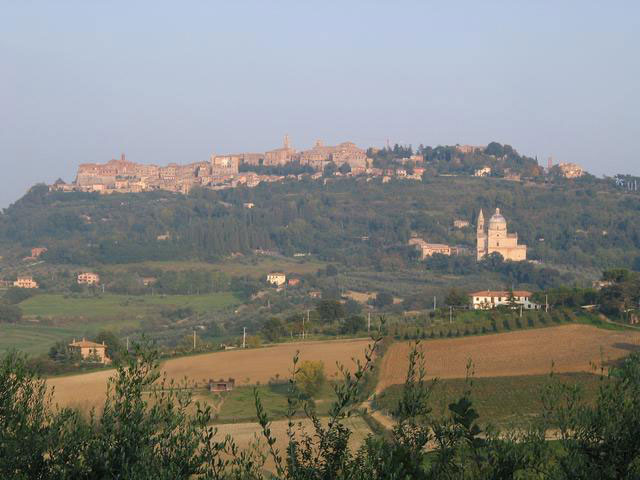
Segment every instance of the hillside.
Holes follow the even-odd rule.
[[[474,222],[480,207],[489,212],[499,206],[509,223],[509,231],[517,231],[521,241],[529,246],[529,258],[553,265],[601,268],[632,264],[640,255],[640,196],[615,189],[609,182],[587,178],[556,183],[523,183],[491,178],[455,177],[426,177],[423,181],[393,180],[387,184],[356,178],[330,178],[327,182],[306,180],[217,191],[195,189],[188,195],[160,192],[101,196],[97,194],[50,192],[43,184],[36,187],[0,215],[0,243],[6,261],[18,261],[32,247],[45,246],[49,250],[42,258],[50,263],[86,265],[126,263],[153,260],[195,260],[214,261],[236,253],[248,254],[257,248],[291,257],[296,253],[311,253],[322,259],[354,266],[371,266],[380,269],[403,265],[411,261],[411,250],[405,246],[412,231],[431,241],[473,248],[475,240]],[[470,221],[470,227],[454,230],[452,222],[457,219]],[[247,201],[255,205],[251,210],[243,206]]]

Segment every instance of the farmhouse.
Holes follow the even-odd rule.
[[[100,277],[97,273],[89,272],[84,272],[77,275],[77,283],[80,284],[92,285],[96,285],[100,283]]]
[[[69,349],[73,351],[78,352],[83,360],[94,360],[103,364],[111,364],[111,359],[107,357],[106,350],[107,346],[103,343],[101,344],[87,340],[83,338],[82,341],[74,341],[69,344]]]
[[[278,287],[283,285],[286,281],[286,276],[284,273],[278,272],[272,272],[267,275],[267,282]]]
[[[47,252],[48,249],[45,247],[36,247],[31,249],[31,257],[35,258],[39,258],[43,253]]]
[[[535,310],[540,308],[539,304],[534,303],[530,300],[532,293],[528,291],[520,291],[516,290],[511,292],[507,291],[493,291],[488,290],[470,293],[472,308],[477,310],[482,309],[492,309],[502,305],[509,305],[513,302],[517,306],[521,306],[525,309],[530,310]]]
[[[38,283],[30,276],[19,276],[16,281],[13,282],[13,286],[20,288],[31,289],[35,289],[39,287]]]
[[[235,384],[235,378],[230,378],[227,380],[222,379],[218,380],[214,380],[210,379],[208,388],[210,392],[222,392],[233,391]]]
[[[155,284],[156,282],[157,284],[157,278],[155,277],[150,276],[148,277],[142,277],[141,279],[144,286],[147,287]]]

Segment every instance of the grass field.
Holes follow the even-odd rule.
[[[447,378],[465,378],[468,359],[473,360],[475,377],[488,377],[522,375],[543,375],[549,373],[552,367],[557,372],[592,372],[592,364],[596,365],[623,357],[631,351],[640,349],[640,332],[606,330],[586,325],[572,324],[550,328],[516,331],[491,335],[430,341],[421,344],[425,351],[427,373],[430,377]],[[411,342],[398,342],[391,346],[383,359],[377,389],[378,393],[391,385],[404,383],[407,369],[407,359],[411,346]]]
[[[205,401],[213,406],[217,414],[216,423],[232,423],[254,421],[256,417],[254,387],[239,387],[230,392],[220,393],[207,393],[198,395],[196,399]],[[286,417],[288,405],[287,401],[288,383],[278,383],[269,385],[261,385],[256,387],[263,405],[266,411],[272,419],[281,419]],[[314,398],[317,415],[326,416],[332,403],[336,399],[331,383],[327,382]]]
[[[600,376],[587,373],[568,373],[554,375],[552,380],[548,375],[504,377],[474,378],[472,382],[472,401],[480,416],[479,422],[484,425],[489,423],[503,427],[524,427],[528,420],[542,412],[541,392],[551,382],[558,382],[569,385],[579,385],[587,401],[595,399],[601,381],[608,381],[607,379],[601,380]],[[448,405],[459,398],[467,387],[465,379],[445,379],[437,382],[431,393],[430,402],[434,416],[448,415]],[[379,394],[373,406],[388,414],[393,411],[400,397],[402,386],[396,385],[388,388]]]
[[[98,297],[73,297],[60,294],[48,294],[36,295],[20,303],[23,314],[29,320],[14,324],[0,324],[0,354],[10,349],[15,349],[31,354],[39,354],[47,352],[56,341],[95,335],[102,330],[118,331],[138,328],[145,317],[159,314],[161,310],[189,306],[198,312],[206,312],[217,311],[240,303],[239,299],[229,292],[202,295],[158,295],[134,296],[105,294]]]
[[[281,257],[245,258],[242,257],[215,263],[208,263],[196,261],[154,261],[102,267],[106,270],[115,272],[126,271],[140,267],[158,269],[168,271],[203,270],[223,272],[231,276],[247,276],[257,278],[262,278],[268,273],[274,271],[281,271],[288,274],[312,274],[327,265],[323,262],[304,258],[299,260]]]
[[[45,325],[33,322],[22,322],[18,324],[0,324],[0,355],[11,349],[15,349],[31,355],[38,355],[48,352],[50,347],[57,341],[92,336],[103,330],[110,330],[117,331],[123,328],[135,328],[140,324],[138,320],[130,318],[116,319],[103,319],[97,318],[81,320],[61,322],[55,325]]]
[[[36,295],[19,304],[25,316],[56,317],[102,318],[126,316],[130,317],[141,316],[151,312],[157,312],[164,308],[174,308],[190,306],[195,310],[201,312],[221,309],[239,303],[239,299],[229,292],[223,292],[204,295],[153,295],[135,296],[108,294],[92,297],[73,297],[60,294],[48,294]]]
[[[364,350],[369,343],[369,340],[343,340],[345,341],[304,342],[283,344],[257,349],[227,351],[170,359],[161,366],[169,377],[179,381],[186,378],[201,385],[209,379],[234,377],[238,386],[260,383],[265,384],[277,375],[281,378],[288,378],[295,352],[300,350],[300,361],[309,360],[320,360],[324,362],[326,375],[329,379],[335,378],[338,373],[336,362],[341,362],[350,369],[353,365],[351,359],[357,357],[362,359]],[[99,407],[103,402],[108,378],[114,373],[113,369],[85,374],[52,378],[48,380],[48,385],[55,388],[55,401],[64,406],[77,406],[86,410],[91,407]]]

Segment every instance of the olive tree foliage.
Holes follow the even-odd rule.
[[[257,479],[356,479],[631,479],[640,478],[640,355],[634,353],[608,377],[603,376],[596,402],[584,402],[578,389],[550,383],[542,397],[544,408],[527,429],[504,431],[478,424],[478,414],[474,406],[472,374],[468,378],[468,387],[460,397],[449,405],[447,416],[434,416],[430,407],[430,396],[436,380],[427,380],[424,351],[417,342],[409,355],[406,380],[394,414],[396,423],[392,430],[370,435],[358,449],[350,446],[351,431],[346,420],[353,415],[367,415],[362,409],[365,380],[376,364],[375,355],[382,338],[377,335],[352,372],[341,365],[341,381],[333,384],[336,399],[325,419],[317,416],[312,400],[300,394],[301,367],[296,354],[289,382],[286,441],[276,441],[270,420],[256,388],[253,395],[263,440],[241,450],[230,436],[219,438],[209,407],[193,401],[187,384],[175,384],[160,375],[157,353],[142,347],[124,358],[110,384],[102,412],[92,412],[87,416],[73,410],[56,408],[43,380],[30,371],[26,358],[12,352],[0,361],[0,478],[33,479]],[[546,439],[549,431],[558,432],[559,442],[552,444]],[[308,417],[309,423],[300,423],[300,415]]]

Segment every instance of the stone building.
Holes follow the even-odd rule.
[[[106,351],[107,346],[103,343],[101,344],[87,340],[83,338],[82,341],[74,341],[69,344],[69,349],[73,351],[78,352],[83,360],[94,360],[103,364],[111,364],[111,359],[107,356]]]
[[[16,281],[13,282],[13,286],[18,288],[31,289],[35,289],[39,287],[38,283],[30,276],[18,276]]]
[[[335,163],[338,167],[346,163],[351,167],[352,173],[364,173],[367,167],[367,156],[365,151],[359,148],[353,142],[344,142],[335,146],[325,146],[319,139],[312,149],[301,152],[298,156],[301,165],[308,165],[317,170],[323,170],[326,165],[331,162]]]
[[[450,256],[452,252],[451,247],[447,245],[443,244],[429,243],[421,238],[414,237],[408,241],[409,245],[413,245],[418,248],[421,254],[421,260],[431,256],[435,254],[440,254]]]
[[[227,380],[222,379],[216,380],[210,379],[208,383],[208,388],[210,392],[223,392],[232,391],[235,386],[235,378],[230,378]]]
[[[527,245],[518,245],[518,238],[517,233],[508,233],[506,220],[501,214],[499,208],[496,208],[495,214],[489,219],[488,229],[485,231],[485,224],[483,212],[481,209],[477,221],[477,260],[481,260],[485,256],[495,252],[500,253],[505,260],[518,261],[526,260]]]
[[[80,284],[92,285],[96,285],[100,283],[100,278],[99,274],[91,272],[84,272],[77,275],[77,283]]]
[[[279,272],[272,272],[267,275],[267,282],[278,287],[283,285],[286,281],[286,277],[285,273]]]
[[[224,176],[230,176],[237,175],[239,171],[240,156],[236,155],[225,155],[219,156],[211,155],[211,176],[215,177]]]
[[[292,161],[296,153],[295,149],[291,147],[288,135],[285,135],[282,148],[277,149],[265,152],[264,158],[263,165],[268,166],[277,166],[284,165]]]
[[[584,170],[580,165],[573,163],[559,163],[557,166],[561,174],[566,178],[576,178],[580,177],[584,175]]]

